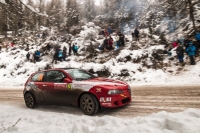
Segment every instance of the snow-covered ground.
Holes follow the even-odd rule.
[[[56,111],[52,110],[38,110],[40,109],[34,110],[28,109],[24,106],[11,105],[13,106],[2,104],[0,103],[1,108],[0,111],[0,132],[3,133],[123,133],[121,132],[128,133],[200,133],[200,110],[192,109],[187,109],[186,111],[178,113],[168,113],[164,111],[145,117],[121,118],[114,117],[108,116],[88,116],[77,114],[69,114],[63,111],[67,108],[63,107],[59,107]]]

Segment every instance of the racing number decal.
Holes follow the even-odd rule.
[[[67,89],[71,90],[72,89],[72,85],[71,84],[67,84]]]

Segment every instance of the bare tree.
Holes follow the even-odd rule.
[[[64,19],[64,8],[63,4],[61,0],[52,0],[49,4],[48,2],[47,13],[49,17],[49,21],[48,19],[49,26],[57,26],[58,30],[60,30],[60,26]]]
[[[85,18],[87,18],[87,20],[91,20],[89,21],[93,20],[96,14],[95,6],[94,1],[95,0],[85,0]]]
[[[196,27],[194,13],[194,7],[195,5],[200,3],[200,0],[167,0],[168,3],[173,6],[174,11],[178,11],[186,9],[187,6],[189,10],[189,12],[190,18],[192,22],[193,26],[193,30],[196,31]]]

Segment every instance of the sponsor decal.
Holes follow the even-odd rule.
[[[112,98],[110,97],[106,97],[106,101],[109,102],[111,102]]]
[[[104,98],[105,97],[100,97],[100,100],[98,101],[102,102],[106,102]]]
[[[98,93],[102,92],[102,88],[96,88],[96,92]]]
[[[103,102],[111,102],[112,100],[112,98],[110,97],[100,97],[100,100],[98,101]]]
[[[67,84],[67,89],[71,90],[72,89],[72,85],[71,84]]]
[[[81,88],[83,86],[80,84],[76,84],[72,86],[76,88]]]
[[[102,103],[103,106],[112,106],[112,103]]]
[[[56,89],[65,90],[66,88],[66,83],[54,83],[54,89]]]

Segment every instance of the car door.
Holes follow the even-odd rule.
[[[29,81],[32,81],[28,83],[28,85],[30,88],[30,90],[34,95],[35,96],[38,103],[42,103],[44,102],[43,87],[44,72],[39,72],[32,76],[31,80]]]
[[[61,71],[57,70],[50,70],[52,71],[47,71],[45,75],[43,87],[44,91],[44,95],[45,99],[48,103],[53,104],[65,105],[70,104],[71,100],[67,98],[71,97],[70,96],[70,92],[71,94],[70,88],[69,90],[70,84],[65,82],[64,83],[64,79],[68,76],[66,74]]]

